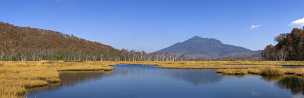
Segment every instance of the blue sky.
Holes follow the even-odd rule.
[[[119,49],[123,48],[150,51],[149,52],[161,49],[171,45],[177,42],[181,42],[193,36],[199,36],[209,38],[216,38],[228,44],[239,45],[254,50],[263,49],[268,44],[275,43],[272,38],[281,33],[289,32],[295,25],[299,26],[304,24],[304,0],[1,0],[0,7],[0,21],[7,22],[21,26],[28,26],[54,30],[78,36],[87,39],[107,44]]]

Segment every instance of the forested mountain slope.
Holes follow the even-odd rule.
[[[103,59],[113,59],[120,55],[120,51],[111,47],[111,46],[106,45],[96,42],[90,41],[71,35],[69,35],[54,31],[27,27],[22,27],[16,26],[6,23],[0,22],[0,59],[5,60],[83,60],[88,59],[92,60]]]

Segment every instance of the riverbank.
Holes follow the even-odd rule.
[[[6,61],[4,62],[0,62],[0,98],[23,98],[23,97],[29,89],[46,86],[57,83],[60,83],[59,72],[62,71],[109,71],[113,69],[113,67],[106,63],[102,62],[71,62],[49,61],[41,61],[37,62],[31,61],[22,62],[16,61]]]
[[[233,75],[255,74],[262,75],[286,75],[284,74],[293,75],[304,76],[304,68],[289,68],[283,66],[304,66],[304,61],[178,61],[174,62],[164,61],[138,61],[134,62],[116,61],[106,61],[102,62],[98,61],[86,62],[74,62],[52,61],[2,61],[0,64],[0,98],[22,98],[28,90],[32,88],[48,86],[48,85],[56,83],[60,83],[59,74],[60,71],[74,71],[78,72],[85,71],[111,71],[114,67],[110,65],[125,64],[139,64],[154,65],[161,68],[188,69],[213,69],[222,74]]]
[[[228,75],[240,75],[251,74],[269,76],[278,76],[287,75],[304,76],[304,62],[302,61],[186,61],[182,62],[157,62],[154,64],[161,68],[185,69],[213,69],[218,73]]]
[[[228,75],[240,75],[251,74],[269,76],[276,76],[289,75],[304,76],[304,61],[183,61],[179,62],[155,62],[154,65],[156,65],[161,68],[185,69],[213,69],[218,73]]]

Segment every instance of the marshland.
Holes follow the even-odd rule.
[[[206,71],[210,70],[214,71],[214,74],[225,75],[230,75],[234,76],[244,75],[242,76],[250,75],[270,77],[280,77],[293,76],[297,77],[302,78],[304,70],[304,62],[300,61],[174,61],[135,61],[137,62],[129,61],[98,61],[76,62],[52,61],[2,61],[0,69],[1,71],[1,98],[21,98],[26,96],[32,89],[51,86],[52,85],[61,84],[60,73],[63,72],[73,72],[77,73],[88,72],[100,72],[105,74],[109,74],[114,73],[113,71],[117,65],[124,66],[131,66],[144,65],[153,67],[161,69],[176,70],[180,69],[187,70],[201,70]],[[201,77],[194,77],[197,78],[204,78],[204,74],[201,74]],[[294,68],[295,65],[298,68]],[[50,98],[49,96],[44,98]]]

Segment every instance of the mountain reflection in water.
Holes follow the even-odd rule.
[[[151,66],[147,65],[117,65],[118,67],[113,71],[112,75],[123,75],[127,76],[131,74],[134,75],[142,75],[142,73],[148,74],[147,73],[151,74],[151,77],[160,75],[161,76],[165,76],[176,79],[179,81],[181,80],[194,85],[199,85],[213,83],[220,81],[223,77],[223,76],[216,73],[216,72],[212,70],[208,70],[190,69],[164,69]]]
[[[164,72],[167,73],[163,75],[167,75],[178,80],[182,80],[190,83],[194,85],[200,85],[212,83],[218,82],[222,80],[223,76],[220,75],[215,72],[216,71],[210,70],[201,70],[195,69],[191,70],[183,69],[178,69],[174,70],[166,69],[168,70]]]

